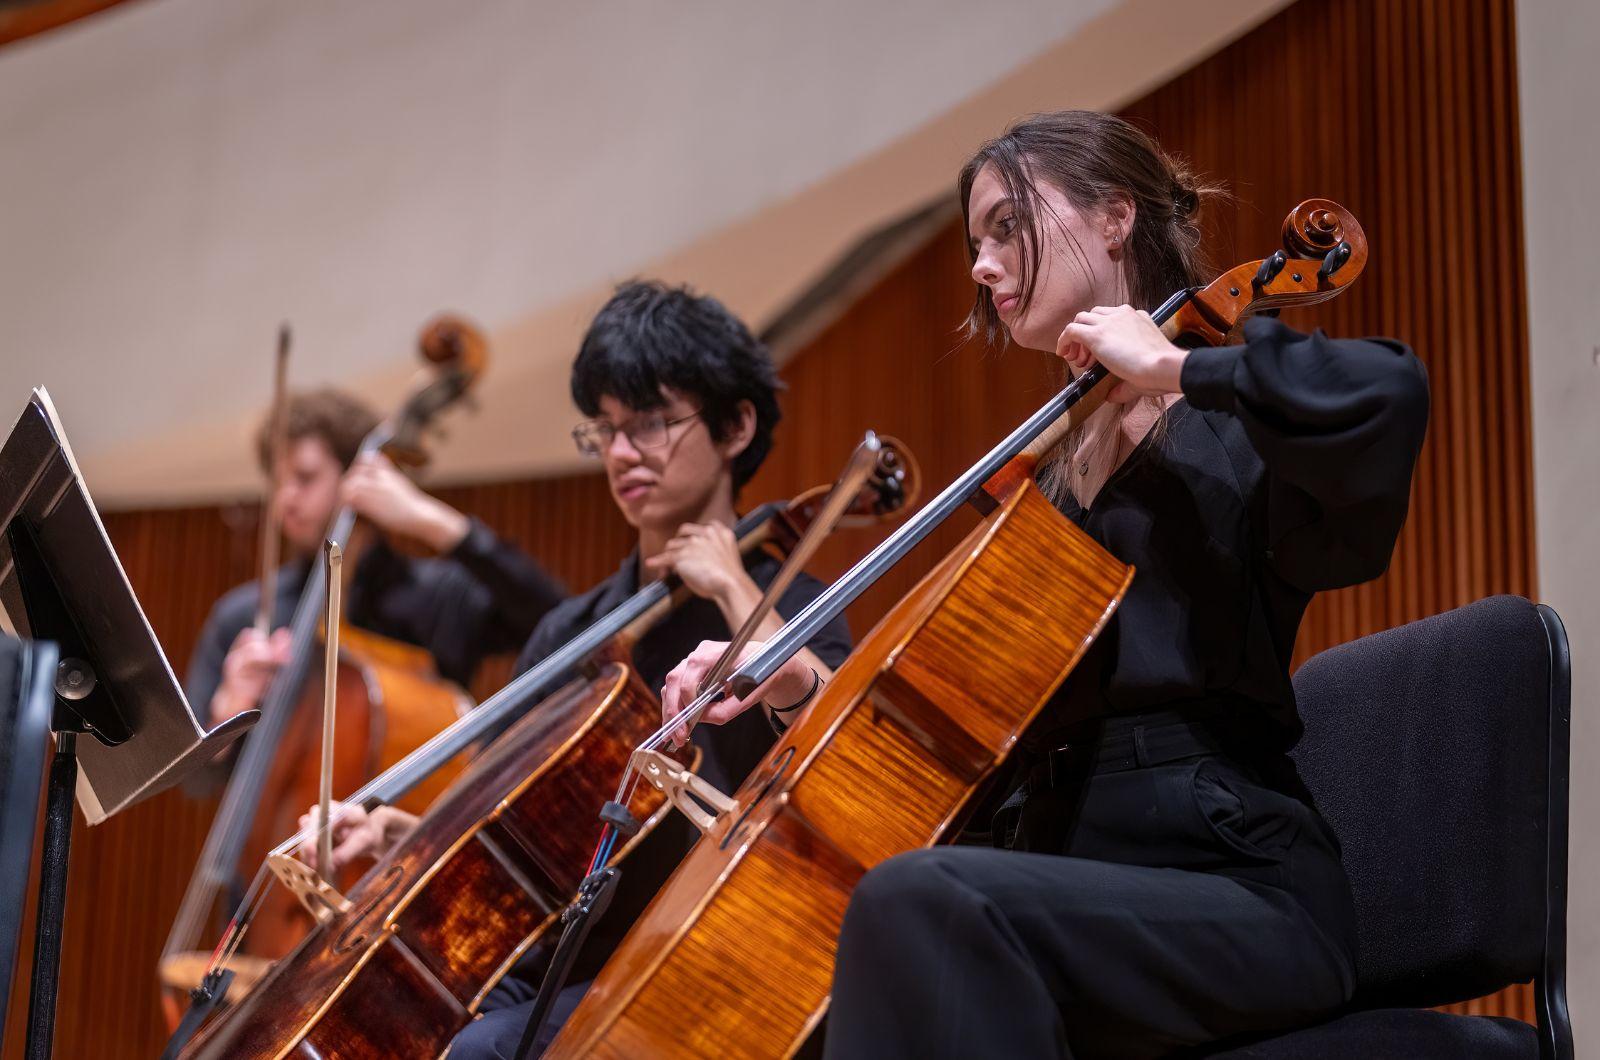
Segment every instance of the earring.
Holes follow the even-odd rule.
[[[1112,234],[1109,239],[1109,248],[1114,250],[1119,248],[1121,244],[1121,236]]]

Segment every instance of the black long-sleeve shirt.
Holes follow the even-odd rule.
[[[464,539],[449,553],[432,559],[401,556],[380,541],[364,552],[351,579],[345,610],[348,622],[360,628],[425,649],[433,656],[441,676],[465,686],[484,657],[521,648],[541,618],[565,596],[563,588],[532,559],[474,518]],[[218,600],[206,622],[191,660],[184,691],[197,712],[204,712],[220,684],[224,657],[240,631],[253,623],[260,594],[259,584],[253,581],[234,588]],[[287,564],[279,571],[273,628],[289,624],[310,569],[304,560]]]
[[[1247,322],[1243,346],[1191,350],[1181,371],[1183,398],[1169,409],[1164,428],[1150,432],[1085,509],[1069,496],[1060,503],[1064,513],[1117,557],[1138,568],[1130,589],[1104,634],[1052,703],[1040,736],[1089,716],[1183,707],[1189,703],[1222,700],[1260,708],[1283,747],[1301,732],[1288,670],[1299,624],[1313,593],[1366,581],[1384,572],[1408,508],[1411,477],[1425,431],[1429,404],[1425,370],[1405,346],[1388,340],[1334,340],[1319,332],[1302,335],[1272,318]]]

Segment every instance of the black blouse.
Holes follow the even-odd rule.
[[[1053,701],[1043,722],[1045,733],[1088,717],[1222,702],[1265,714],[1268,743],[1287,748],[1301,733],[1288,671],[1299,623],[1313,592],[1361,583],[1384,572],[1407,511],[1411,476],[1425,432],[1429,402],[1425,369],[1406,346],[1388,339],[1338,340],[1295,332],[1273,318],[1248,321],[1243,346],[1191,350],[1182,370],[1182,398],[1110,478],[1087,510],[1069,496],[1059,503],[1065,514],[1136,572],[1128,593],[1105,633]]]

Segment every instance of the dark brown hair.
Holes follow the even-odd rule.
[[[288,441],[292,443],[305,438],[317,438],[324,442],[343,467],[348,468],[354,460],[366,435],[379,423],[378,417],[363,403],[337,390],[325,388],[311,391],[289,393],[287,398],[286,431]],[[270,472],[273,418],[270,410],[255,433],[258,459],[264,471]]]
[[[1050,214],[1034,183],[1045,180],[1061,190],[1076,210],[1086,213],[1104,207],[1124,195],[1134,206],[1134,222],[1126,237],[1123,262],[1133,307],[1151,311],[1175,291],[1198,284],[1206,270],[1196,218],[1201,200],[1220,189],[1200,184],[1184,162],[1164,153],[1150,136],[1118,117],[1091,111],[1061,111],[1022,118],[978,150],[960,171],[959,191],[970,265],[977,255],[966,235],[970,230],[969,199],[976,176],[987,165],[993,166],[1012,203],[1024,249],[1019,261],[1019,312],[1031,303],[1044,244],[1041,213]],[[992,341],[1003,332],[989,288],[980,284],[966,325],[970,334],[983,333]]]

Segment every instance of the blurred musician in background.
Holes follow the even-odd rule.
[[[271,635],[262,635],[253,625],[262,589],[256,580],[230,590],[216,603],[203,628],[190,663],[185,690],[191,704],[214,724],[258,705],[289,651],[289,623],[318,550],[338,509],[344,504],[384,532],[361,554],[349,584],[344,613],[354,626],[428,650],[441,676],[464,687],[485,656],[520,649],[541,618],[565,596],[561,586],[534,561],[479,522],[422,491],[383,455],[357,456],[363,440],[379,420],[364,404],[338,391],[325,389],[290,395],[285,416],[287,441],[278,468],[271,468],[271,417],[261,426],[256,443],[263,470],[274,473],[282,532],[290,557],[277,576]],[[384,538],[388,533],[416,541],[434,553],[429,559],[401,555]]]

